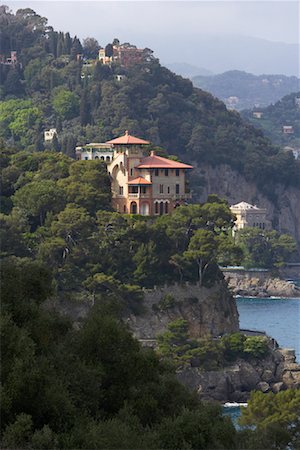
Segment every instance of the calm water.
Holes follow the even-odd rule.
[[[240,328],[264,331],[270,336],[276,339],[280,347],[293,348],[296,352],[297,361],[300,362],[300,299],[289,298],[287,299],[279,299],[237,298],[237,305],[240,317]]]

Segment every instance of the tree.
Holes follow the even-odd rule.
[[[209,264],[215,260],[217,253],[217,245],[214,234],[212,231],[202,229],[198,229],[192,237],[189,244],[188,249],[183,255],[185,259],[196,262],[198,267],[198,274],[200,286],[202,286],[203,282],[203,278]]]
[[[84,89],[81,94],[80,103],[80,122],[83,127],[89,123],[90,123],[90,106],[89,102],[88,93],[87,89]]]
[[[112,43],[111,45],[110,43],[106,45],[105,50],[105,56],[108,57],[112,57],[113,55],[113,48]]]
[[[31,217],[39,220],[40,225],[43,225],[48,212],[58,212],[63,206],[65,202],[65,198],[63,190],[57,186],[55,182],[51,180],[41,180],[39,181],[34,181],[21,188],[14,194],[13,198],[14,204]]]
[[[66,120],[71,119],[77,115],[79,110],[79,101],[77,95],[63,88],[58,88],[54,90],[52,101],[52,105],[55,112],[62,120]]]
[[[245,441],[245,436],[250,445],[248,446],[244,444],[243,448],[261,448],[268,449],[273,448],[285,450],[287,447],[295,449],[299,448],[300,440],[300,391],[297,389],[290,389],[276,394],[272,393],[263,394],[262,392],[252,392],[247,407],[242,409],[242,415],[240,419],[240,424],[248,426],[255,427],[254,431],[245,431],[240,438],[240,442]]]
[[[99,43],[98,42],[95,38],[88,37],[84,39],[83,40],[83,56],[89,59],[95,59],[97,58],[100,47]]]

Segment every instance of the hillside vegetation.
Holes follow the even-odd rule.
[[[211,93],[215,96],[224,101],[227,106],[233,106],[238,111],[255,107],[265,107],[277,101],[284,96],[298,90],[300,86],[300,79],[294,76],[276,75],[255,75],[246,72],[235,70],[216,75],[204,76],[195,76],[192,80],[195,86],[205,90]],[[237,97],[236,101],[231,105],[230,102],[230,97]]]
[[[244,118],[248,120],[254,125],[262,130],[266,136],[270,138],[274,144],[285,146],[300,147],[300,90],[287,95],[275,103],[265,108],[259,108],[258,111],[262,112],[262,116],[259,120],[253,117],[253,109],[244,111],[241,113]],[[285,134],[283,131],[284,126],[293,126],[293,133],[289,134]]]
[[[55,32],[52,28],[47,26],[47,21],[29,9],[20,10],[14,15],[3,7],[0,16],[2,51],[7,56],[11,50],[17,50],[20,66],[0,65],[1,73],[0,136],[21,148],[40,151],[44,149],[43,130],[55,126],[58,131],[58,139],[52,143],[53,150],[60,150],[73,157],[75,145],[90,142],[101,142],[123,133],[126,128],[132,133],[150,140],[156,146],[160,146],[186,160],[200,163],[207,162],[213,165],[225,163],[244,174],[246,178],[258,184],[263,191],[272,195],[274,191],[274,184],[280,182],[287,185],[299,185],[298,168],[292,156],[283,152],[264,137],[261,131],[244,122],[236,112],[228,112],[224,104],[205,92],[194,88],[190,81],[177,76],[159,64],[150,51],[146,50],[144,62],[127,69],[116,64],[109,67],[96,62],[98,43],[91,38],[82,45],[76,37],[72,38],[68,33]],[[118,74],[126,75],[120,82],[115,78]],[[83,54],[85,60],[77,60],[77,54]]]

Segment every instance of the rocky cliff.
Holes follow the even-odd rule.
[[[295,362],[295,354],[294,350],[286,349],[273,349],[274,340],[270,339],[270,353],[266,358],[257,360],[237,360],[233,365],[218,371],[204,371],[196,367],[188,367],[178,370],[177,376],[180,381],[192,390],[196,390],[203,400],[215,400],[223,402],[246,402],[252,390],[258,390],[265,393],[271,391],[275,393],[288,388],[300,389],[300,365]]]
[[[238,331],[239,327],[238,314],[235,301],[227,288],[226,283],[220,282],[209,288],[201,287],[197,284],[186,284],[182,285],[178,284],[157,288],[153,290],[148,290],[144,292],[143,313],[138,315],[129,314],[126,321],[136,337],[141,340],[151,340],[155,339],[157,335],[165,331],[169,322],[173,321],[179,318],[186,320],[188,324],[189,335],[194,338],[197,338],[209,335],[215,336]]]
[[[300,251],[300,190],[292,187],[286,188],[282,185],[278,185],[274,194],[277,198],[276,205],[268,198],[260,192],[255,184],[246,180],[241,174],[226,165],[221,165],[214,167],[207,165],[198,166],[194,164],[195,168],[191,177],[195,177],[195,182],[192,181],[191,186],[195,191],[192,200],[204,202],[207,198],[208,194],[214,193],[223,198],[226,198],[230,204],[235,204],[241,201],[245,201],[268,209],[268,218],[271,222],[274,228],[283,233],[287,233],[293,236],[297,242]],[[197,179],[200,180],[201,188],[197,188]]]

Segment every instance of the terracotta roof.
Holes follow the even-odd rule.
[[[127,183],[129,185],[151,185],[152,183],[144,178],[142,177],[138,177],[132,180]]]
[[[130,135],[129,134],[127,130],[126,130],[124,135],[122,136],[106,142],[106,144],[117,144],[129,145],[127,144],[134,145],[148,145],[149,143],[150,142]]]
[[[191,169],[194,167],[193,166],[182,163],[172,160],[155,155],[154,152],[151,152],[151,155],[147,157],[141,159],[141,163],[137,166],[136,167],[140,169],[145,168],[156,168],[177,169]]]

